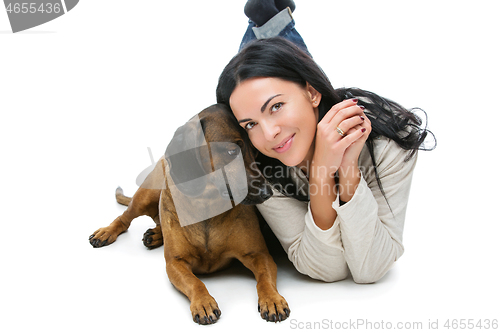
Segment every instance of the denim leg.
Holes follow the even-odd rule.
[[[310,54],[304,41],[295,28],[295,23],[291,14],[288,8],[286,8],[272,18],[261,27],[256,27],[256,25],[253,21],[249,20],[249,25],[244,35],[239,50],[241,50],[249,42],[256,39],[264,39],[279,36],[284,38],[292,42],[308,54]]]
[[[239,51],[244,48],[245,45],[254,40],[258,38],[256,36],[252,29],[254,27],[256,27],[256,25],[253,21],[249,20],[248,22],[249,24],[240,44]]]

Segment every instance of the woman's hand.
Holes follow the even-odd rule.
[[[338,186],[340,198],[341,201],[346,202],[350,201],[354,194],[360,181],[361,173],[359,170],[358,164],[359,156],[371,131],[371,123],[370,121],[363,112],[364,108],[363,106],[357,106],[361,111],[359,116],[362,121],[362,123],[353,127],[346,133],[347,135],[359,133],[360,130],[363,134],[351,144],[349,146],[345,151],[338,173],[339,177],[339,182]],[[338,126],[343,126],[342,123]]]
[[[316,143],[312,166],[316,176],[323,181],[328,178],[333,179],[334,174],[338,171],[339,179],[338,190],[341,201],[347,202],[351,199],[355,192],[359,183],[361,175],[358,165],[359,156],[364,145],[371,131],[371,125],[370,121],[363,111],[365,107],[357,105],[357,99],[348,99],[333,106],[318,124],[315,145]]]
[[[358,163],[359,156],[364,145],[368,137],[371,132],[371,123],[367,116],[365,115],[363,111],[365,108],[359,105],[356,105],[360,110],[357,115],[360,119],[361,123],[350,128],[346,133],[347,135],[354,134],[356,135],[357,139],[350,144],[345,151],[340,168],[343,169],[352,167],[353,165],[357,167]],[[344,124],[342,121],[339,125],[342,129]],[[357,135],[361,131],[361,136]]]
[[[357,162],[362,148],[371,130],[371,123],[363,112],[363,107],[357,105],[357,99],[349,99],[334,105],[317,125],[315,144],[312,167],[312,176],[333,178],[333,176],[340,168],[342,172],[354,165],[357,167]]]
[[[354,191],[359,183],[359,172],[357,165],[357,159],[369,132],[363,125],[368,119],[363,113],[362,107],[357,106],[357,99],[349,99],[334,105],[317,125],[314,153],[310,170],[310,206],[314,221],[319,228],[326,230],[332,226],[337,215],[336,211],[331,207],[338,194],[343,202],[351,199],[344,195],[344,186],[355,184],[347,191]],[[358,172],[353,174],[358,177],[348,178],[341,176],[346,165],[351,166],[355,161]],[[334,175],[339,170],[339,193],[335,189]]]

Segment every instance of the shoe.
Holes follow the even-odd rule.
[[[275,5],[279,12],[288,7],[289,7],[292,12],[295,10],[295,4],[293,0],[274,0]]]
[[[248,0],[244,8],[244,12],[247,17],[251,20],[258,26],[264,25],[267,21],[280,12],[276,6],[274,0]],[[288,2],[287,0],[282,2]]]

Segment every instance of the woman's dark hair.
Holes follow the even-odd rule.
[[[383,136],[393,140],[403,149],[408,151],[407,161],[413,156],[418,149],[429,150],[435,148],[435,137],[433,146],[429,148],[424,148],[424,141],[431,132],[421,127],[422,121],[417,115],[394,102],[383,98],[371,92],[355,88],[346,88],[334,89],[326,75],[311,57],[286,39],[279,37],[252,41],[232,59],[220,75],[216,93],[218,103],[223,103],[229,106],[229,99],[237,85],[248,79],[256,77],[272,77],[294,82],[304,87],[308,83],[323,95],[318,107],[319,113],[319,120],[336,104],[347,98],[359,98],[358,104],[365,106],[365,114],[371,120],[372,130],[366,144],[371,157],[378,185],[385,196],[376,168],[373,141],[376,137]],[[287,168],[280,161],[259,154],[257,160],[259,167],[266,167]],[[293,188],[290,178],[277,178],[273,176],[275,172],[265,172],[272,175],[267,179],[273,184],[282,185],[278,188]],[[307,197],[299,195],[296,190],[286,191],[285,195],[290,195],[300,200],[308,200]]]

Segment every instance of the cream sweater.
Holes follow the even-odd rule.
[[[322,230],[315,225],[309,203],[286,197],[275,190],[272,198],[257,206],[263,216],[287,253],[289,259],[298,271],[315,279],[331,282],[345,279],[350,271],[355,282],[360,283],[370,283],[378,280],[385,275],[392,265],[403,253],[402,236],[413,171],[416,163],[416,155],[407,162],[403,161],[409,152],[401,149],[394,141],[384,138],[374,140],[374,149],[377,168],[390,208],[378,187],[370,156],[366,146],[362,151],[359,158],[359,166],[362,173],[362,177],[354,195],[350,201],[340,206],[338,197],[332,205],[338,215],[331,229]],[[300,169],[292,168],[291,178],[299,186],[304,185],[308,189],[308,180]]]

